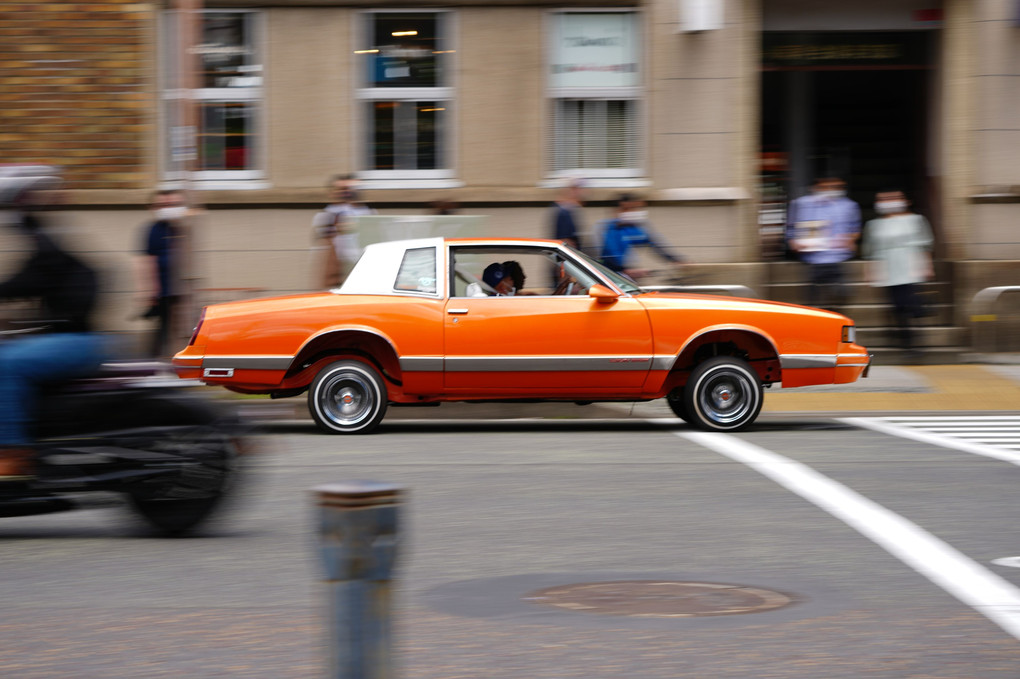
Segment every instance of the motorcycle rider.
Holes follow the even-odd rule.
[[[13,275],[0,283],[0,299],[34,299],[38,301],[43,334],[28,334],[0,342],[0,493],[15,490],[32,477],[33,453],[30,426],[37,409],[36,394],[40,384],[89,374],[98,368],[106,356],[106,337],[92,331],[91,318],[98,291],[97,277],[93,269],[61,247],[47,231],[39,212],[46,207],[47,196],[62,183],[53,168],[38,166],[0,167],[0,220],[19,231],[31,244],[30,255]]]

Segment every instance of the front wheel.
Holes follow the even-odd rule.
[[[745,428],[754,422],[760,411],[763,400],[763,388],[757,374],[745,360],[729,356],[721,356],[704,361],[695,368],[683,391],[683,401],[688,415],[687,422],[700,429],[714,431],[737,431]]]
[[[310,413],[321,430],[330,433],[364,434],[375,430],[384,415],[388,404],[386,387],[381,375],[371,366],[358,360],[345,360],[332,363],[321,370],[314,380],[309,391],[308,400]]]
[[[239,455],[245,446],[237,423],[232,419],[219,419],[209,410],[179,403],[168,402],[150,405],[139,415],[157,418],[152,421],[166,427],[164,434],[145,448],[165,458],[163,464],[174,466],[173,472],[139,484],[127,493],[133,509],[154,528],[166,535],[180,535],[189,533],[209,519],[235,485],[239,471]]]

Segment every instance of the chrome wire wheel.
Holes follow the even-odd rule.
[[[753,369],[742,359],[727,356],[714,358],[700,364],[692,374],[684,393],[692,424],[703,429],[722,431],[735,431],[746,427],[755,420],[762,406],[763,392],[759,378]]]
[[[316,377],[309,393],[309,409],[320,429],[330,433],[367,433],[375,428],[384,415],[387,403],[385,386],[377,371],[372,367],[359,361],[339,361],[324,368]]]

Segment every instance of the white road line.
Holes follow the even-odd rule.
[[[1015,638],[1020,639],[1020,589],[986,569],[957,550],[912,522],[803,464],[730,435],[711,432],[677,432],[676,435],[713,450],[748,466],[843,521],[962,602],[972,607]]]
[[[842,422],[852,425],[867,428],[891,435],[915,440],[942,447],[949,447],[969,453],[1004,461],[1020,466],[1020,453],[1010,451],[995,447],[969,441],[942,436],[904,426],[898,426],[884,418],[872,418],[854,417],[852,418],[839,418]]]
[[[913,422],[928,423],[936,421],[948,423],[955,422],[971,422],[978,421],[992,423],[996,422],[1009,423],[1020,423],[1020,416],[988,416],[973,415],[969,416],[891,416],[883,418],[889,421],[902,422]]]

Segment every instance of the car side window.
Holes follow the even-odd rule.
[[[455,248],[451,250],[451,263],[450,297],[533,296],[586,296],[589,287],[598,281],[591,274],[574,262],[564,258],[557,250],[546,248],[512,246],[503,248],[491,247],[473,247]],[[489,266],[511,263],[520,270],[524,280],[524,285],[510,293],[494,290],[495,280],[486,281],[485,272]]]
[[[431,247],[406,250],[397,274],[394,286],[394,290],[435,294],[437,290],[436,261],[436,248]]]

